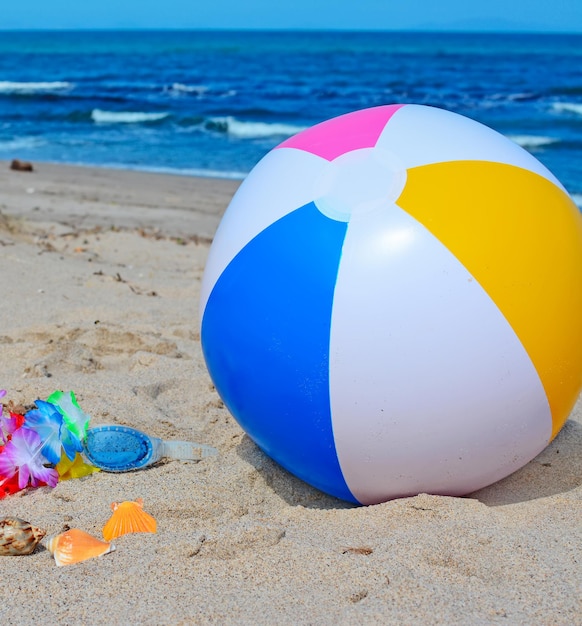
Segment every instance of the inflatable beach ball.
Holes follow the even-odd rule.
[[[542,451],[564,424],[582,387],[582,216],[557,179],[531,155],[495,131],[462,116],[424,105],[393,105],[357,111],[316,125],[283,142],[258,163],[235,195],[220,224],[208,258],[201,293],[201,342],[209,373],[228,410],[262,450],[295,475],[323,491],[349,501],[368,504],[420,493],[459,495],[470,493],[513,473]]]

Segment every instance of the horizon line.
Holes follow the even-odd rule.
[[[498,35],[582,35],[582,30],[571,31],[561,30],[544,30],[526,29],[522,30],[508,29],[474,28],[439,28],[433,27],[407,28],[371,28],[297,27],[208,27],[147,27],[135,26],[113,27],[76,27],[0,27],[0,32],[6,33],[11,32],[147,32],[245,32],[330,33],[364,33],[387,34],[475,34]]]

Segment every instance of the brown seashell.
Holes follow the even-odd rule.
[[[114,545],[100,540],[78,529],[70,529],[70,530],[50,538],[47,542],[47,549],[53,554],[57,566],[61,566],[73,564],[104,555],[116,549]]]
[[[103,529],[103,536],[105,540],[109,541],[125,534],[132,533],[145,532],[156,533],[157,529],[157,523],[155,519],[143,510],[143,500],[139,498],[135,501],[127,501],[119,503],[114,502],[111,506],[113,513],[111,517]]]
[[[32,553],[41,539],[45,536],[46,531],[42,530],[19,518],[13,517],[9,517],[0,521],[0,555],[4,556],[15,555],[24,555]]]

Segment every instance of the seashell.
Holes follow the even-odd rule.
[[[157,523],[155,519],[143,510],[143,499],[140,498],[135,501],[127,501],[119,503],[114,502],[111,506],[113,513],[111,517],[103,529],[103,537],[107,541],[129,533],[147,532],[156,533],[157,529]]]
[[[9,517],[0,521],[0,555],[4,556],[15,555],[24,555],[32,553],[35,549],[39,541],[45,536],[46,532],[17,517]]]
[[[115,550],[115,546],[107,542],[104,542],[78,529],[72,529],[52,537],[47,542],[47,549],[53,554],[57,566],[61,566],[73,564],[104,555]]]

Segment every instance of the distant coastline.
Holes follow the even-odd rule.
[[[176,32],[205,33],[209,32],[224,33],[258,33],[275,34],[288,33],[292,35],[301,34],[380,34],[413,35],[438,34],[446,36],[463,35],[521,36],[582,36],[582,30],[552,30],[513,28],[487,28],[481,27],[449,29],[434,27],[407,29],[387,29],[379,28],[375,29],[315,28],[276,28],[254,28],[200,27],[196,28],[186,27],[170,27],[160,28],[146,27],[94,28],[66,27],[61,28],[27,27],[0,28],[0,33],[21,32],[19,33],[34,32],[61,33],[66,32],[93,33],[133,33],[161,33]]]

